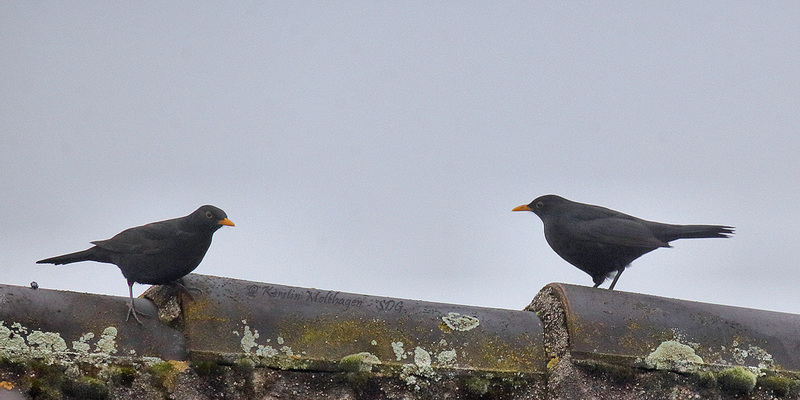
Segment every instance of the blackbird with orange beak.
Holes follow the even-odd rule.
[[[211,243],[213,233],[223,226],[235,226],[223,210],[211,205],[205,205],[186,216],[148,224],[127,229],[109,239],[90,242],[96,246],[86,250],[45,259],[36,262],[59,265],[83,261],[94,261],[118,265],[128,284],[130,299],[127,320],[132,316],[141,324],[134,306],[132,289],[133,283],[160,285],[173,283],[194,270],[201,262]]]
[[[720,225],[673,225],[645,220],[603,207],[571,201],[556,195],[545,195],[537,198],[528,204],[516,207],[511,211],[531,211],[542,219],[546,240],[552,249],[565,260],[590,275],[593,280],[595,289],[611,274],[617,271],[608,290],[613,289],[623,271],[632,261],[649,252],[661,247],[672,247],[668,242],[685,238],[726,238],[733,233],[733,227]]]

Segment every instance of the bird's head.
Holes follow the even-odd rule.
[[[219,208],[211,205],[203,205],[191,214],[194,220],[215,231],[223,226],[235,226],[233,222],[227,218],[227,216],[225,212]]]
[[[569,201],[559,196],[550,194],[538,197],[528,204],[516,207],[511,211],[531,211],[540,217],[540,218]]]

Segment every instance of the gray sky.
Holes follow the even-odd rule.
[[[511,213],[512,208],[549,192],[660,222],[733,224],[738,231],[732,239],[681,240],[636,260],[617,285],[617,289],[692,300],[800,313],[800,213],[800,2],[628,2],[405,2],[163,3],[0,1],[0,200],[5,216],[0,228],[1,283],[90,292],[127,295],[126,283],[115,265],[88,262],[63,266],[35,265],[35,260],[87,248],[91,240],[106,239],[128,227],[188,214],[203,203],[222,207],[237,226],[218,231],[198,273],[274,283],[416,299],[515,309],[523,308],[543,285],[556,281],[591,286],[591,278],[559,258],[545,243],[540,220],[531,213]]]

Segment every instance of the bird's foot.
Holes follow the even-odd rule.
[[[139,325],[143,325],[142,321],[139,318],[137,314],[139,314],[143,316],[147,316],[147,315],[141,312],[136,310],[134,305],[131,301],[128,305],[128,310],[126,318],[126,322],[129,320],[131,315],[133,315],[135,320]]]
[[[172,281],[171,285],[178,289],[188,296],[190,300],[194,301],[194,298],[190,292],[194,291],[198,293],[200,294],[204,293],[200,289],[196,288],[192,288],[188,287],[183,284],[182,280],[177,280],[173,282]]]

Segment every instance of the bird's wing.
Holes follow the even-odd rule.
[[[92,243],[99,247],[116,253],[139,254],[149,254],[156,253],[175,246],[185,234],[185,233],[178,229],[177,225],[168,221],[162,221],[128,229],[123,231],[111,238],[106,240],[94,241]]]
[[[578,239],[598,243],[636,247],[671,247],[668,243],[660,240],[656,238],[646,225],[634,219],[614,217],[608,218],[600,218],[576,223],[574,235]]]

